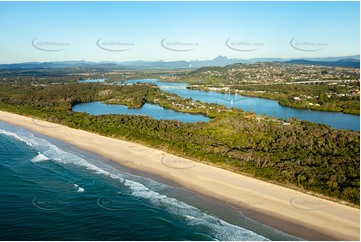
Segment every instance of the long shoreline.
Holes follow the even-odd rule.
[[[271,226],[289,234],[309,240],[360,240],[360,214],[358,209],[308,195],[301,192],[269,183],[211,166],[175,156],[162,151],[149,148],[141,145],[75,129],[6,112],[0,111],[0,121],[23,127],[39,133],[62,141],[97,154],[117,162],[123,166],[172,181],[190,190],[226,203],[231,207],[243,208],[246,215],[260,222]]]

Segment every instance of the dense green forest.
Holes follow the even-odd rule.
[[[347,201],[359,206],[360,136],[358,132],[332,129],[328,126],[312,123],[291,118],[287,122],[291,125],[283,125],[283,121],[268,117],[258,117],[252,113],[248,113],[238,109],[229,109],[220,105],[203,103],[161,91],[157,86],[146,84],[124,85],[111,85],[75,83],[52,85],[41,85],[33,86],[22,83],[0,82],[0,109],[6,111],[34,117],[107,136],[134,141],[153,147],[162,149],[175,154],[191,158],[237,172],[250,175],[284,185]],[[125,115],[101,115],[97,116],[72,112],[72,106],[78,103],[91,101],[103,101],[109,103],[116,103],[125,104],[132,108],[139,108],[146,102],[153,103],[183,112],[200,113],[211,118],[211,122],[184,123],[173,120],[156,120],[145,116]]]

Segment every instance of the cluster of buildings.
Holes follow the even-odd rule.
[[[301,81],[344,80],[359,80],[360,70],[353,68],[333,67],[309,65],[290,64],[270,63],[252,63],[250,64],[237,64],[230,66],[226,69],[226,73],[223,71],[209,71],[204,74],[216,77],[226,77],[230,82],[237,83],[263,83],[261,84],[270,83],[279,83]]]

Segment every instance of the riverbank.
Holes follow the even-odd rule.
[[[237,108],[249,112],[253,112],[260,116],[265,114],[267,116],[272,117],[276,117],[279,119],[288,119],[293,117],[301,120],[328,125],[336,129],[341,129],[357,131],[357,133],[360,129],[360,116],[341,112],[320,111],[308,108],[289,107],[286,105],[282,105],[277,98],[273,98],[265,93],[256,92],[257,96],[246,95],[247,92],[241,92],[231,94],[222,87],[222,90],[205,90],[198,86],[197,90],[186,89],[190,86],[188,82],[164,82],[155,80],[143,79],[141,80],[137,80],[127,81],[128,84],[133,84],[138,82],[143,83],[154,83],[163,91],[176,94],[183,98],[192,98],[192,100],[198,100],[203,103],[218,104],[228,108]],[[313,104],[312,108],[320,108]],[[178,109],[177,111],[185,112],[185,110]],[[272,87],[277,85],[268,85]],[[309,101],[308,104],[315,101]],[[287,85],[288,89],[291,86]],[[323,105],[319,107],[325,107]],[[210,113],[208,112],[208,118]],[[231,90],[232,93],[235,91]]]
[[[164,153],[164,152],[136,144],[58,125],[47,122],[35,120],[31,118],[0,111],[0,120],[6,122],[23,127],[60,140],[98,154],[115,161],[127,167],[149,173],[174,181],[186,188],[225,202],[229,206],[243,208],[244,213],[261,222],[296,236],[311,240],[359,240],[359,209],[350,207],[307,195],[303,193],[217,168]]]
[[[351,100],[347,103],[343,103],[337,99],[334,99],[333,102],[329,101],[324,101],[322,105],[318,104],[315,97],[311,99],[304,98],[302,99],[298,97],[296,99],[292,99],[297,95],[307,97],[301,93],[292,93],[284,94],[291,91],[285,89],[285,90],[265,91],[263,89],[257,90],[252,90],[255,85],[251,87],[251,90],[242,90],[234,89],[230,92],[229,86],[227,90],[223,87],[210,89],[209,87],[205,86],[198,86],[196,87],[188,86],[187,89],[194,90],[209,92],[215,92],[225,94],[225,93],[234,94],[238,94],[247,97],[260,98],[277,101],[281,105],[285,107],[294,108],[304,110],[311,110],[315,111],[328,112],[341,113],[355,115],[360,115],[360,111],[358,104],[359,100]],[[271,84],[266,87],[275,86],[280,87],[276,84]],[[291,87],[287,83],[286,87]],[[311,96],[314,94],[306,94]],[[344,107],[348,105],[351,107]],[[264,85],[261,87],[265,87]]]

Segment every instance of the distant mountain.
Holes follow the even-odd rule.
[[[218,55],[220,56],[218,56],[212,60],[203,60],[205,61],[196,60],[190,61],[190,63],[193,67],[197,67],[214,66],[225,66],[231,64],[238,63],[243,61],[243,59],[228,59],[227,57]]]
[[[343,67],[360,68],[360,60],[359,60],[352,58],[348,58],[344,59],[340,59],[336,61],[312,61],[303,59],[293,60],[282,62],[285,63],[294,64],[311,65],[324,66]]]
[[[218,56],[211,60],[198,60],[186,61],[182,60],[176,61],[143,61],[143,60],[119,62],[113,61],[91,62],[82,60],[80,61],[65,61],[43,62],[32,62],[9,64],[0,64],[0,69],[34,69],[57,68],[94,68],[117,69],[166,69],[189,68],[196,68],[212,66],[216,66],[225,67],[223,66],[239,63],[270,62],[277,62],[299,64],[333,66],[359,68],[360,66],[360,54],[351,56],[316,58],[304,58],[300,59],[290,58],[254,58],[250,59],[232,58],[230,59],[224,56]]]
[[[194,67],[215,66],[224,66],[237,63],[245,63],[266,62],[285,62],[300,59],[298,58],[257,58],[245,59],[237,58],[229,59],[223,56],[219,56],[212,60],[202,61],[194,60],[196,61],[190,61],[190,62]],[[312,58],[302,58],[302,60],[311,61],[324,61],[331,62],[343,60],[346,62],[350,61],[351,62],[359,62],[360,58],[360,55],[355,55],[351,56],[331,57],[326,57],[320,58],[322,57]]]
[[[115,63],[100,63],[84,61],[60,61],[58,62],[28,62],[24,63],[6,64],[2,64],[0,65],[0,69],[38,69],[57,68],[70,68],[83,67],[108,68],[121,67]]]
[[[165,68],[169,69],[174,68],[187,68],[191,67],[189,62],[181,60],[179,61],[171,61],[167,62],[163,61],[145,61],[137,60],[139,61],[121,62],[117,62],[118,65],[121,65],[126,67],[130,69],[161,69]]]
[[[338,62],[360,62],[360,59],[350,58],[345,58],[347,59],[342,59],[335,61]]]
[[[317,58],[303,58],[302,59],[314,61],[336,61],[344,59],[355,59],[359,61],[360,59],[360,55],[353,55],[351,56],[345,56],[333,57],[319,58],[315,57]],[[297,58],[297,59],[301,59],[302,58]]]

